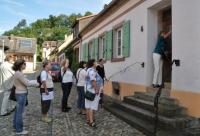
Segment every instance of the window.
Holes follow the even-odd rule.
[[[122,29],[118,29],[117,32],[117,56],[120,57],[122,56]]]
[[[106,39],[105,41],[105,36],[104,34],[101,38],[100,36],[99,45],[99,56],[98,57],[99,59],[104,58],[105,60],[105,55],[104,55],[106,50],[105,45]]]
[[[89,42],[89,46],[88,50],[89,58],[88,57],[89,60],[94,58],[92,58],[93,56],[93,42],[91,42],[93,41]]]
[[[30,40],[19,40],[19,46],[22,48],[31,48],[32,46],[32,41]]]
[[[123,42],[122,36],[123,32],[122,31],[122,27],[115,29],[114,34],[114,39],[113,54],[113,58],[122,58],[123,57],[123,53],[122,48],[123,50],[123,46],[122,42],[123,44],[122,40]]]

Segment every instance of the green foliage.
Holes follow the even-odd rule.
[[[15,28],[16,29],[18,29],[26,27],[27,25],[26,19],[23,19],[20,21],[19,22]]]
[[[41,62],[42,60],[42,56],[41,47],[42,46],[38,45],[37,44],[36,53],[37,59],[36,57],[37,62]]]
[[[14,28],[10,30],[5,32],[3,35],[9,36],[12,34],[16,36],[32,38],[37,38],[37,42],[38,46],[37,51],[39,52],[41,51],[41,47],[43,42],[48,40],[49,41],[53,41],[64,40],[64,36],[65,34],[69,35],[72,32],[71,27],[75,22],[77,18],[82,17],[81,13],[77,14],[74,13],[68,16],[63,14],[61,14],[58,16],[49,15],[49,18],[47,19],[39,19],[28,26],[25,19],[22,19]],[[37,61],[41,61],[41,53],[37,53]],[[93,14],[89,11],[84,14],[86,15]]]
[[[70,59],[69,60],[69,65],[73,73],[75,74],[78,68],[78,61],[77,63],[75,56],[76,58],[75,53],[75,52],[73,48],[68,48],[65,53],[66,58]]]
[[[87,11],[84,16],[88,16],[93,14],[91,13],[93,12]]]

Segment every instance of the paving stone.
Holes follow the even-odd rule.
[[[25,129],[29,131],[29,136],[144,136],[143,134],[124,122],[113,115],[109,112],[101,108],[95,113],[95,116],[97,125],[97,129],[91,128],[86,122],[86,116],[77,114],[78,110],[76,105],[77,97],[77,92],[75,87],[72,88],[71,93],[69,99],[69,104],[72,108],[69,113],[65,113],[61,112],[61,99],[62,93],[60,83],[55,83],[55,98],[53,101],[49,114],[53,118],[53,122],[48,124],[41,121],[41,100],[39,90],[34,88],[29,88],[28,101],[29,99],[29,105],[26,107],[24,117],[24,125]],[[0,117],[0,136],[14,136],[15,134],[12,128],[13,112],[11,115],[4,117]],[[35,74],[30,74],[27,76],[31,79],[34,79],[36,77]]]

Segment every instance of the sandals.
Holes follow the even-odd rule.
[[[80,115],[85,115],[87,114],[81,111],[77,113]]]
[[[90,125],[90,126],[94,128],[96,128],[96,123],[94,122],[88,124]]]

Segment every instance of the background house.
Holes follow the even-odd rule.
[[[26,71],[27,70],[34,70],[36,66],[36,50],[37,42],[35,38],[18,37],[17,37],[13,35],[9,36],[1,36],[0,39],[4,39],[5,43],[6,44],[4,45],[9,47],[9,50],[5,53],[14,56],[14,60],[17,60],[19,58],[24,59],[27,63]]]
[[[58,47],[62,42],[63,41],[45,41],[42,45],[42,56],[43,60],[46,59],[50,60],[48,59],[50,59],[50,55],[52,51]]]

